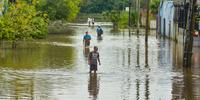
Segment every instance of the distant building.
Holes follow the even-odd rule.
[[[157,31],[160,35],[173,38],[174,32],[175,34],[174,29],[174,16],[175,8],[173,2],[174,1],[163,1],[160,3],[159,10],[157,18]]]
[[[129,7],[125,7],[125,11],[129,12],[127,11],[129,11]]]
[[[185,30],[187,26],[186,24],[188,12],[189,2],[184,3],[183,0],[181,1],[183,2],[179,1],[177,3],[177,0],[171,1],[164,0],[166,1],[161,1],[160,4],[158,13],[157,18],[157,34],[183,43],[185,42],[186,30]],[[195,34],[195,33],[199,33],[197,32],[194,33],[194,45],[196,45],[196,41],[200,41],[200,38],[196,39],[197,37],[195,36],[200,36]],[[195,31],[199,31],[199,21],[197,21],[195,25]],[[198,45],[200,45],[199,43]],[[198,1],[199,3],[199,0]]]

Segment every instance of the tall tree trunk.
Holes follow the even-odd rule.
[[[131,1],[129,0],[129,16],[128,20],[129,22],[128,21],[129,27],[130,29],[131,25]]]
[[[190,2],[188,12],[187,24],[185,25],[187,25],[186,28],[186,35],[184,49],[184,57],[183,66],[186,67],[190,67],[191,65],[192,52],[193,44],[193,36],[195,21],[195,16],[194,9],[195,11],[196,0],[190,0]]]

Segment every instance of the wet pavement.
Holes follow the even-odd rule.
[[[143,34],[138,37],[127,31],[123,32],[116,32],[112,33],[110,32],[111,28],[107,27],[103,27],[104,31],[103,37],[101,39],[97,39],[96,35],[95,28],[84,26],[71,26],[76,32],[72,35],[65,35],[61,34],[57,35],[51,35],[45,40],[22,43],[23,44],[13,51],[5,42],[3,47],[1,42],[0,57],[0,100],[200,100],[200,54],[199,47],[194,47],[193,64],[191,68],[182,68],[181,62],[182,60],[182,48],[181,44],[177,44],[163,39],[158,39],[154,36],[149,36],[149,42],[146,48]],[[91,52],[94,46],[98,46],[101,60],[101,66],[99,66],[97,74],[89,74],[89,67],[87,64],[87,55],[90,50]],[[88,50],[83,48],[82,38],[86,30],[92,35],[91,47]]]

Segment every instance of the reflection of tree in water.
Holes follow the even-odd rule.
[[[198,91],[197,94],[195,94],[194,89],[194,86],[196,89],[195,84],[195,83],[192,76],[193,75],[192,70],[191,68],[183,68],[183,77],[175,77],[173,78],[172,91],[172,99],[175,100],[199,100],[198,98],[199,97],[195,98],[195,95],[198,96],[199,95]]]
[[[184,76],[183,78],[184,84],[183,93],[184,91],[183,95],[184,93],[184,99],[187,100],[196,100],[194,97],[192,79],[192,72],[191,68],[183,68],[183,72]]]
[[[97,98],[99,91],[99,79],[97,78],[97,74],[93,73],[91,73],[89,78],[88,85],[88,89],[89,95],[93,97],[93,99],[91,100],[97,100]]]
[[[32,78],[28,79],[21,77],[14,76],[12,77],[16,77],[11,80],[7,79],[5,75],[4,74],[0,74],[1,79],[0,84],[0,90],[1,100],[6,98],[10,98],[10,100],[20,100],[24,99],[29,100],[33,100],[34,98],[34,82]],[[11,77],[13,76],[7,75],[7,76]]]
[[[140,100],[140,80],[138,79],[136,79],[136,100]]]
[[[146,75],[145,84],[145,100],[149,100],[149,94],[150,96],[149,87],[149,75]]]
[[[45,40],[42,40],[37,42],[33,41],[34,42],[19,42],[19,43],[16,49],[12,49],[10,45],[12,43],[4,41],[0,43],[0,52],[4,49],[4,53],[3,54],[7,57],[1,57],[4,55],[0,55],[1,56],[0,61],[0,66],[11,67],[17,69],[28,69],[46,67],[57,67],[55,68],[62,67],[67,67],[71,68],[73,66],[66,66],[68,65],[72,65],[75,61],[75,48],[72,46],[70,46],[74,44],[73,40],[68,36],[66,35],[54,35],[50,36],[47,36],[49,37]],[[69,43],[69,46],[66,46],[64,45],[68,45]]]

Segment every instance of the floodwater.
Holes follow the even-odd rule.
[[[143,35],[137,36],[127,31],[123,32],[116,32],[112,33],[110,32],[111,28],[107,27],[103,27],[104,31],[104,35],[101,39],[97,39],[95,31],[95,28],[84,26],[73,26],[72,28],[76,31],[71,35],[65,35],[61,34],[57,35],[51,35],[45,40],[28,42],[19,44],[18,48],[12,49],[8,46],[6,42],[1,42],[0,57],[0,100],[200,100],[200,47],[194,47],[193,63],[191,68],[183,68],[181,64],[182,62],[182,48],[181,44],[176,44],[163,39],[159,39],[154,36],[149,36],[149,41],[148,46],[145,46],[144,37]],[[94,45],[98,46],[101,60],[101,66],[99,66],[97,74],[89,74],[89,67],[87,63],[87,55],[89,51],[92,51]],[[88,50],[83,48],[82,38],[86,30],[92,35],[91,47]]]

